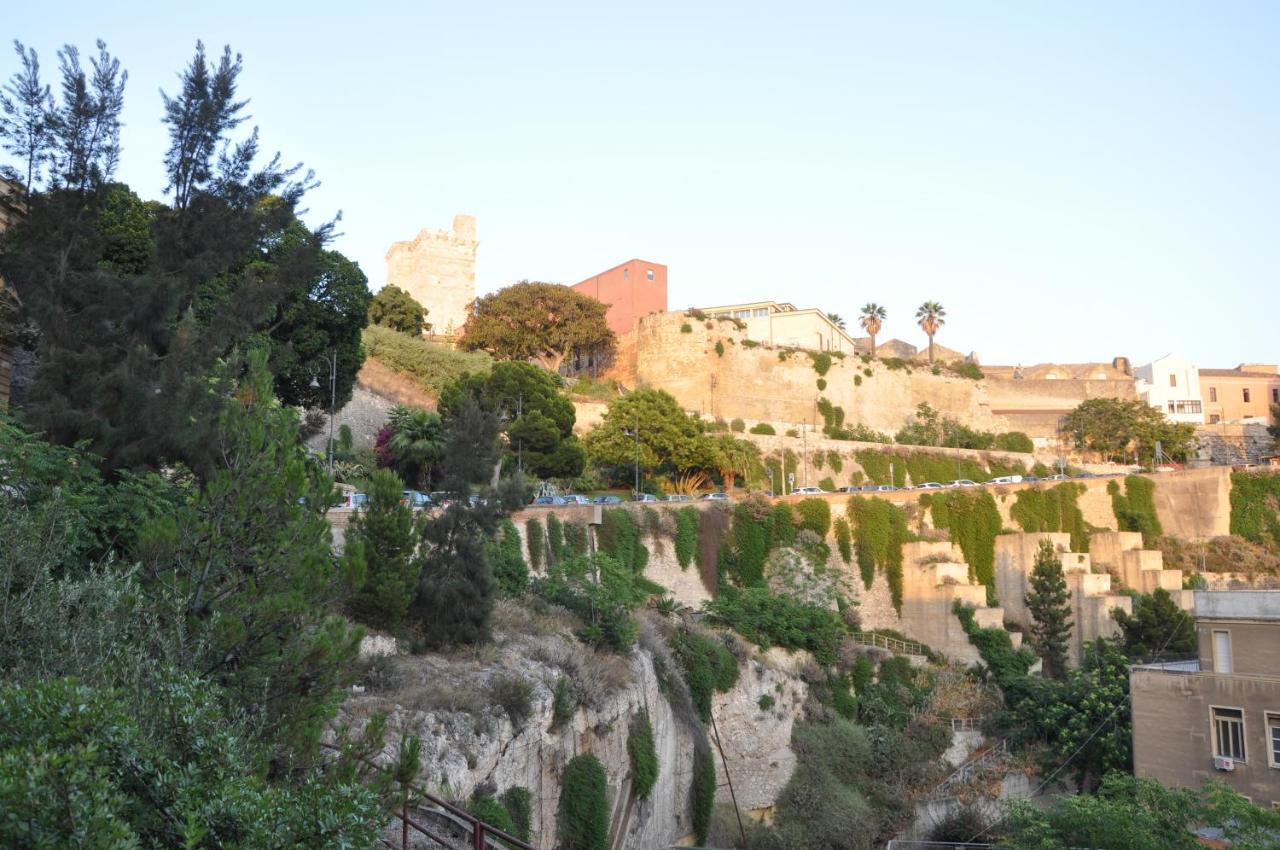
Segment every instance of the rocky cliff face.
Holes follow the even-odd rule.
[[[565,624],[520,611],[508,602],[499,613],[496,646],[459,655],[395,656],[385,660],[395,684],[354,696],[344,708],[344,720],[357,726],[376,710],[388,713],[388,741],[397,742],[402,734],[418,735],[423,741],[424,785],[442,797],[466,801],[478,790],[496,794],[518,785],[530,790],[533,800],[533,844],[551,848],[556,842],[561,773],[570,758],[589,752],[603,763],[609,780],[612,847],[642,849],[674,845],[692,832],[690,798],[695,744],[702,733],[695,719],[681,715],[663,691],[661,668],[672,663],[648,626],[639,647],[627,658],[590,652],[560,628]],[[752,810],[770,807],[790,777],[796,759],[789,748],[791,729],[809,692],[797,673],[805,658],[775,651],[745,660],[738,683],[728,694],[716,694],[713,713],[741,807]],[[631,719],[643,710],[649,713],[660,768],[657,783],[645,801],[632,799],[627,743]],[[579,705],[570,720],[552,729],[556,682],[566,678]],[[513,714],[501,706],[514,678],[529,684],[528,715]],[[724,769],[717,756],[718,784],[724,785]],[[760,707],[764,694],[773,697],[769,709]],[[721,786],[717,795],[728,802],[728,789]]]

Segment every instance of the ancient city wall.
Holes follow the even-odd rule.
[[[989,377],[983,380],[992,413],[1008,421],[1012,430],[1020,430],[1033,437],[1055,438],[1059,419],[1086,399],[1101,398],[1132,400],[1137,398],[1134,380],[1018,379]]]

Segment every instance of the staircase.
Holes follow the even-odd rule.
[[[1200,442],[1200,456],[1208,458],[1213,465],[1236,466],[1261,464],[1265,462],[1267,457],[1275,454],[1275,441],[1259,426],[1258,433],[1246,433],[1239,436],[1224,436],[1207,427],[1196,432]]]
[[[981,772],[993,768],[1009,756],[1007,741],[1001,738],[995,745],[975,753],[928,794],[928,800],[945,799],[954,795],[955,791]]]

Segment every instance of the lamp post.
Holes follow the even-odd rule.
[[[336,369],[337,361],[336,348],[325,359],[330,368],[330,378],[331,400],[329,414],[329,434],[327,446],[327,464],[329,475],[333,476],[334,456],[334,422],[336,407]],[[314,375],[309,385],[313,389],[320,389],[319,380]]]
[[[634,497],[638,498],[640,493],[639,453],[640,448],[639,437],[638,414],[634,429],[624,429],[624,435],[634,437],[635,443],[634,466]]]

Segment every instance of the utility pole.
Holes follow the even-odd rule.
[[[334,460],[334,423],[336,408],[336,375],[337,355],[336,348],[332,351],[331,368],[331,396],[328,449],[328,473],[332,479],[333,474]]]

